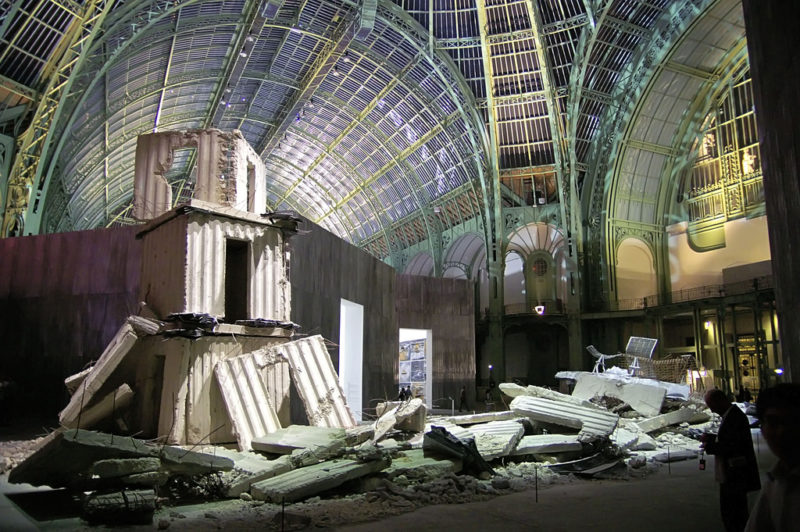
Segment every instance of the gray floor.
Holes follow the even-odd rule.
[[[677,530],[699,530],[713,532],[722,530],[718,507],[718,492],[713,476],[713,459],[708,459],[708,469],[700,472],[697,460],[678,462],[663,467],[656,473],[641,479],[627,480],[578,480],[541,489],[511,494],[485,501],[465,504],[429,506],[413,512],[378,521],[338,528],[347,531],[417,532],[436,531],[509,531],[516,530],[573,532],[585,529],[595,532],[614,531],[673,532]],[[83,528],[77,518],[59,522],[37,523],[18,509],[5,495],[0,495],[0,530],[23,530]],[[761,470],[767,470],[774,462],[774,458],[758,436],[754,434]],[[0,494],[30,490],[31,487],[8,485],[4,474],[0,479]],[[228,529],[224,522],[218,522],[213,528]],[[757,494],[751,494],[751,507]]]

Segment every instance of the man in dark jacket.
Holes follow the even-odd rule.
[[[747,417],[737,406],[732,404],[727,396],[722,390],[714,389],[706,392],[705,401],[710,410],[723,418],[717,435],[707,434],[702,438],[704,449],[707,453],[715,456],[715,477],[720,486],[720,504],[723,522],[727,532],[742,532],[748,519],[747,492],[760,489],[759,473]]]

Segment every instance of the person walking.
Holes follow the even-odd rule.
[[[705,452],[715,456],[715,478],[720,487],[720,507],[724,526],[727,532],[742,532],[748,519],[747,492],[760,489],[759,473],[747,417],[737,406],[732,404],[730,400],[722,390],[712,389],[705,394],[705,402],[711,411],[721,416],[722,420],[717,434],[704,434],[701,439]]]
[[[462,412],[464,410],[468,410],[468,408],[466,402],[466,390],[465,386],[462,386],[460,393],[459,404],[459,412]]]

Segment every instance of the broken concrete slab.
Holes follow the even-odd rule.
[[[506,411],[489,412],[454,416],[443,416],[429,417],[428,421],[436,423],[443,422],[458,425],[472,425],[480,423],[485,423],[495,421],[503,421],[517,419],[519,415],[507,409]]]
[[[103,385],[138,340],[138,336],[132,325],[126,322],[120,328],[108,345],[90,372],[75,391],[66,407],[59,413],[59,420],[62,425],[75,425],[80,412],[90,406],[95,394],[100,390]]]
[[[688,407],[684,407],[677,410],[663,414],[648,419],[636,421],[636,424],[640,431],[647,433],[672,425],[687,422],[695,416],[697,412],[696,408]]]
[[[374,433],[372,437],[373,441],[377,441],[384,437],[391,429],[406,430],[413,432],[418,432],[425,429],[426,408],[421,398],[413,398],[408,401],[402,402],[396,406],[384,412],[381,416],[373,425]]]
[[[372,424],[367,425],[359,425],[355,427],[345,429],[346,431],[346,445],[352,447],[365,442],[371,439],[374,433],[374,429]]]
[[[91,372],[93,368],[93,365],[75,374],[68,377],[63,381],[65,385],[69,394],[72,395],[78,387],[83,381]]]
[[[155,491],[151,490],[127,490],[111,493],[100,493],[90,494],[83,503],[83,512],[82,517],[91,524],[151,524],[156,502]]]
[[[484,459],[489,461],[500,457],[509,455],[517,446],[524,434],[524,428],[521,423],[514,421],[495,421],[493,422],[471,426],[470,429],[475,435],[475,444],[479,452]]]
[[[296,466],[310,464],[340,454],[346,445],[346,434],[345,429],[332,427],[319,427],[299,425],[290,425],[290,426],[254,439],[252,443],[253,449],[258,451],[292,456],[292,461]]]
[[[262,378],[254,354],[246,354],[219,361],[214,369],[219,388],[233,427],[233,431],[237,439],[240,450],[252,450],[252,439],[277,431],[282,427],[270,399],[270,394]]]
[[[336,487],[347,481],[381,471],[389,466],[391,461],[387,456],[377,460],[362,462],[355,460],[330,460],[291,471],[272,478],[255,483],[251,487],[251,494],[256,499],[277,503],[298,501]]]
[[[347,404],[340,383],[321,335],[316,335],[270,348],[274,352],[283,355],[289,362],[292,380],[305,407],[307,416],[311,425],[320,426],[350,428],[357,424]]]
[[[602,408],[583,398],[580,398],[565,394],[545,388],[531,385],[523,387],[514,383],[502,383],[498,386],[502,392],[508,396],[513,398],[521,396],[537,397],[545,399],[567,403],[585,407],[598,409]]]
[[[512,410],[520,415],[526,416],[536,420],[580,430],[580,434],[589,437],[602,437],[610,435],[618,423],[619,416],[608,412],[541,398],[520,396],[512,400],[511,405]]]
[[[438,426],[432,426],[430,430],[425,433],[423,441],[423,449],[427,454],[430,453],[441,455],[447,457],[453,457],[462,461],[464,470],[472,474],[477,475],[484,473],[494,474],[494,470],[486,461],[477,450],[474,439],[463,441],[450,434],[445,428]]]
[[[159,458],[155,457],[143,457],[141,458],[128,458],[99,460],[94,463],[91,468],[91,473],[101,478],[112,478],[125,476],[135,474],[151,472],[160,470],[161,462]]]
[[[571,396],[585,400],[606,396],[618,399],[626,403],[637,412],[644,416],[655,416],[659,414],[663,405],[666,393],[665,388],[640,384],[636,382],[629,382],[625,379],[618,379],[610,377],[601,377],[596,374],[580,374]]]
[[[650,455],[650,459],[663,463],[681,461],[690,459],[694,459],[700,454],[696,451],[687,449],[670,449]]]
[[[640,434],[644,434],[646,433],[641,433],[635,430],[631,430],[618,426],[611,435],[610,439],[618,448],[623,450],[630,449],[637,443]]]
[[[409,479],[419,480],[440,477],[449,473],[459,473],[463,466],[461,461],[456,458],[445,458],[430,456],[426,456],[424,450],[420,449],[412,449],[403,452],[392,460],[392,464],[381,473],[391,480],[401,475]]]
[[[581,451],[583,447],[577,435],[545,434],[547,435],[537,435],[523,436],[511,454],[516,456],[520,455],[537,454],[553,454],[565,452]]]
[[[594,375],[600,378],[608,378],[623,379],[627,382],[645,385],[655,387],[660,387],[665,389],[667,398],[675,399],[685,401],[689,399],[690,389],[688,385],[631,376],[623,369],[612,367],[608,371]],[[579,371],[560,371],[555,374],[556,379],[567,379],[577,381],[582,375],[593,374],[589,372]]]
[[[43,439],[35,452],[11,471],[8,478],[10,483],[28,483],[35,486],[46,485],[53,487],[66,487],[89,477],[92,465],[99,460],[122,458],[159,457],[163,470],[190,475],[229,470],[233,467],[233,462],[227,459],[170,446],[154,445],[139,439],[85,430],[70,429],[65,431],[59,430],[52,433]]]
[[[264,456],[255,452],[230,450],[222,447],[214,447],[210,449],[204,449],[202,451],[233,460],[233,469],[221,473],[221,478],[225,488],[225,496],[231,498],[238,498],[242,493],[249,492],[252,484],[291,471],[293,468],[289,454],[273,459],[268,459]]]
[[[126,409],[131,403],[134,396],[134,393],[128,384],[122,384],[121,386],[78,414],[77,418],[73,420],[67,420],[61,424],[67,428],[91,428],[111,416]]]

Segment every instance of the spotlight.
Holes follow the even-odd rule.
[[[545,306],[543,305],[536,305],[534,308],[534,309],[539,316],[543,315],[545,311]]]
[[[781,368],[777,368],[773,370],[776,375],[782,375],[784,372],[785,371]]]

